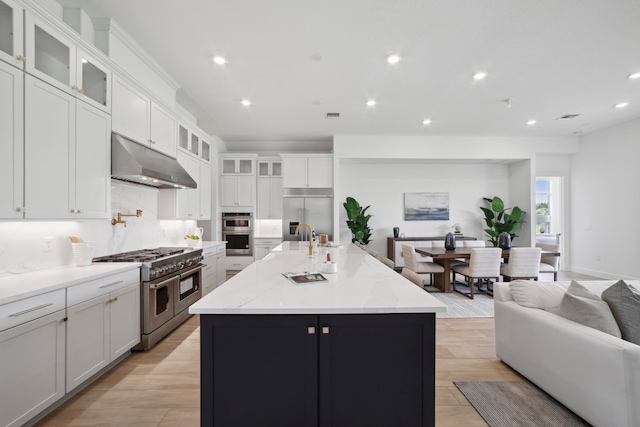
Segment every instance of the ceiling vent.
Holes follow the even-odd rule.
[[[326,113],[326,118],[329,119],[335,119],[340,118],[340,113]]]
[[[562,116],[557,119],[559,120],[567,120],[572,119],[579,116],[579,114],[569,114]]]

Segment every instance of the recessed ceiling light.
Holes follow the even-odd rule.
[[[476,80],[481,80],[485,78],[487,74],[486,72],[482,72],[482,71],[474,74],[473,77]]]
[[[615,108],[623,108],[629,105],[629,102],[620,102],[622,103],[615,104]]]
[[[422,124],[425,125],[430,125],[432,123],[431,119],[426,119],[422,121]]]
[[[320,53],[314,53],[311,57],[312,60],[319,62],[323,60],[324,58],[324,56]]]
[[[222,65],[226,63],[226,59],[224,57],[217,55],[216,54],[213,58],[213,61],[217,64]]]
[[[251,104],[251,102],[250,101],[245,99],[246,100],[242,100],[241,103],[244,106],[250,106]]]
[[[526,124],[531,126],[532,125],[536,124],[537,121],[535,120],[528,120],[526,123]]]
[[[630,79],[636,79],[640,78],[640,72],[636,72],[634,73],[633,73],[627,76]]]
[[[398,63],[400,59],[399,55],[395,54],[392,54],[388,56],[387,61],[388,63],[393,64]]]
[[[374,100],[368,100],[366,103],[367,106],[371,107],[376,105],[376,101]]]

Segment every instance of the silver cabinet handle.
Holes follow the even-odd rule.
[[[9,317],[17,317],[46,307],[53,305],[53,303],[47,303],[21,311],[9,315]]]
[[[105,288],[113,286],[119,284],[123,282],[121,279],[120,281],[118,281],[107,284],[100,286],[100,288]]]
[[[107,304],[115,302],[118,300],[118,297],[113,297],[115,298],[110,299],[105,302]]]

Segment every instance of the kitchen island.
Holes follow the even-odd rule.
[[[299,242],[285,242],[263,259],[254,263],[192,306],[189,312],[201,315],[201,424],[208,426],[252,426],[256,425],[299,426],[432,426],[435,422],[435,312],[446,311],[446,306],[364,251],[349,243],[337,248],[321,248],[312,257]],[[286,272],[317,272],[322,270],[328,252],[337,265],[337,273],[324,275],[328,281],[296,285],[282,275]]]

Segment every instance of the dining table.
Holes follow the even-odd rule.
[[[470,258],[473,247],[461,247],[449,250],[442,247],[416,247],[415,252],[421,255],[431,257],[435,263],[442,265],[444,269],[443,275],[438,274],[434,274],[433,285],[438,288],[443,292],[451,292],[451,260],[468,259]],[[560,252],[552,251],[542,250],[541,256],[560,256]],[[510,248],[502,249],[502,259],[509,259]]]

